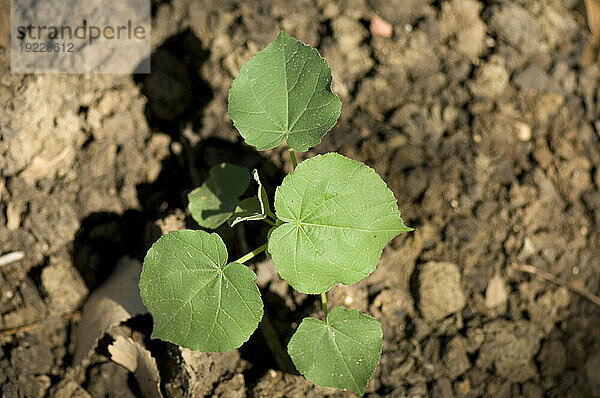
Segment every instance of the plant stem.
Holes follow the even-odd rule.
[[[244,263],[248,261],[257,255],[265,251],[267,247],[267,243],[265,243],[252,251],[243,256],[234,262],[240,263]]]
[[[289,152],[291,157],[293,169],[294,171],[297,165],[297,162],[295,154],[293,149],[291,148],[289,148]]]
[[[266,215],[272,219],[272,221],[276,222],[277,220],[277,218],[273,212],[265,206],[265,209]]]
[[[285,372],[291,373],[295,372],[295,368],[289,356],[282,346],[278,335],[271,321],[265,308],[264,314],[259,326],[264,338],[280,369]]]
[[[322,303],[325,319],[326,321],[328,312],[327,306],[326,297],[326,292],[322,292],[324,293],[321,293],[321,297]]]
[[[276,225],[276,224],[272,219],[267,217],[268,218],[266,218],[262,220],[271,226],[275,227]]]

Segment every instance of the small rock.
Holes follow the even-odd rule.
[[[476,96],[491,99],[499,97],[505,90],[509,81],[509,75],[501,59],[496,59],[481,66],[476,73],[475,81],[469,86],[472,92]]]
[[[538,249],[535,247],[531,239],[532,238],[526,237],[523,242],[523,246],[520,255],[519,253],[520,258],[526,258],[536,253]]]
[[[448,343],[443,357],[443,361],[445,365],[447,375],[453,380],[460,376],[470,368],[471,364],[467,354],[467,346],[465,337],[456,336]]]
[[[6,208],[6,226],[8,230],[13,231],[18,230],[21,224],[22,211],[19,207],[14,204],[14,202],[9,202]]]
[[[551,80],[546,71],[536,64],[531,64],[526,68],[514,77],[514,84],[523,92],[545,92],[551,87]]]
[[[531,140],[532,134],[531,128],[530,126],[526,124],[521,122],[516,122],[515,126],[517,130],[517,136],[519,140],[523,142],[527,142]]]
[[[442,3],[442,11],[440,25],[441,35],[451,40],[451,45],[461,54],[473,61],[477,59],[485,49],[486,26],[481,19],[479,15],[483,6],[479,1],[471,0],[453,0],[451,1]]]
[[[388,38],[392,37],[393,32],[393,28],[391,24],[378,16],[374,16],[371,21],[370,28],[371,33],[374,35],[383,37]]]
[[[485,333],[482,329],[476,328],[467,328],[467,352],[471,354],[475,353],[481,346],[485,340]]]
[[[489,280],[487,288],[485,294],[485,303],[486,307],[491,308],[495,308],[505,304],[507,302],[508,296],[506,285],[504,279],[500,275],[496,274]]]
[[[41,276],[42,285],[47,295],[48,309],[53,314],[61,315],[71,312],[80,306],[89,292],[82,278],[77,271],[67,260],[57,257],[50,258],[50,264],[43,269]]]
[[[419,275],[419,308],[424,318],[430,321],[435,321],[440,320],[453,313],[462,310],[465,305],[465,297],[462,288],[460,278],[460,271],[456,265],[448,262],[438,262],[430,261],[423,266]]]
[[[469,379],[464,380],[457,383],[457,389],[460,396],[467,396],[471,391],[471,385]]]
[[[523,382],[537,377],[537,368],[533,360],[540,347],[540,332],[529,322],[522,322],[514,323],[504,320],[497,320],[489,323],[484,327],[486,339],[480,348],[476,364],[480,369],[489,369],[500,376],[512,382]]]
[[[337,38],[341,48],[347,50],[353,49],[360,45],[360,44],[368,35],[366,30],[357,20],[345,15],[341,15],[332,21],[332,27],[334,35]]]
[[[404,146],[409,142],[408,138],[404,135],[398,134],[400,135],[396,135],[389,139],[390,140],[386,143],[391,149],[395,149],[400,148]]]
[[[513,3],[507,3],[494,10],[489,25],[490,28],[510,44],[525,54],[534,53],[539,47],[539,32],[536,19],[526,10],[520,6]]]

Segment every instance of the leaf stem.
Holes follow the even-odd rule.
[[[265,243],[252,251],[246,254],[234,262],[240,263],[244,263],[248,261],[257,255],[265,251],[267,247],[267,243]]]
[[[293,169],[294,171],[297,165],[297,162],[295,154],[293,149],[291,148],[289,148],[289,152],[291,157]]]
[[[276,225],[276,224],[272,219],[267,217],[268,218],[264,218],[263,221],[271,226],[275,227]]]
[[[324,293],[321,293],[321,297],[322,303],[325,319],[326,322],[327,320],[327,316],[328,312],[326,298],[326,292],[322,292]]]

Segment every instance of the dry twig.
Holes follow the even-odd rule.
[[[585,0],[587,19],[591,34],[588,39],[582,56],[581,63],[584,66],[588,66],[597,61],[600,44],[600,0]]]
[[[587,290],[576,286],[571,283],[557,277],[545,271],[530,265],[525,264],[513,263],[511,268],[527,273],[534,275],[542,279],[560,286],[562,286],[578,294],[600,307],[600,298]]]
[[[22,260],[24,257],[24,253],[20,251],[18,252],[13,252],[0,256],[0,267]]]
[[[77,319],[81,315],[81,311],[75,311],[66,314],[60,317],[56,317],[43,319],[27,324],[9,328],[0,329],[0,337],[10,336],[18,333],[27,331],[57,320],[70,320]]]

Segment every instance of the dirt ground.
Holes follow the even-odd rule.
[[[365,311],[381,321],[385,337],[381,361],[365,393],[368,397],[600,397],[600,308],[572,291],[515,269],[512,264],[528,264],[592,293],[600,294],[600,66],[579,66],[587,34],[582,0],[448,0],[241,1],[153,0],[152,71],[151,75],[20,75],[7,73],[9,56],[4,35],[0,39],[0,254],[23,250],[24,259],[0,268],[0,396],[5,397],[135,397],[145,391],[132,373],[111,360],[110,346],[120,333],[146,346],[158,364],[164,397],[254,397],[355,396],[348,392],[314,386],[288,368],[276,349],[268,350],[266,339],[285,345],[304,316],[320,316],[320,301],[289,289],[267,261],[254,264],[270,324],[259,328],[245,346],[231,354],[193,353],[149,337],[153,323],[148,315],[138,316],[102,339],[84,366],[75,365],[76,337],[87,296],[103,283],[123,256],[140,260],[161,229],[195,226],[186,212],[186,194],[206,178],[209,167],[224,161],[260,170],[271,194],[291,166],[285,147],[258,153],[243,143],[227,114],[227,92],[241,65],[275,38],[281,28],[319,50],[332,66],[335,90],[343,100],[342,118],[321,144],[299,158],[334,150],[374,167],[395,193],[406,224],[416,229],[390,242],[375,273],[352,287],[338,286],[329,294],[331,303]],[[266,228],[249,223],[243,227],[219,229],[233,258],[264,242]],[[392,37],[380,36],[370,25],[379,16],[393,26]]]

